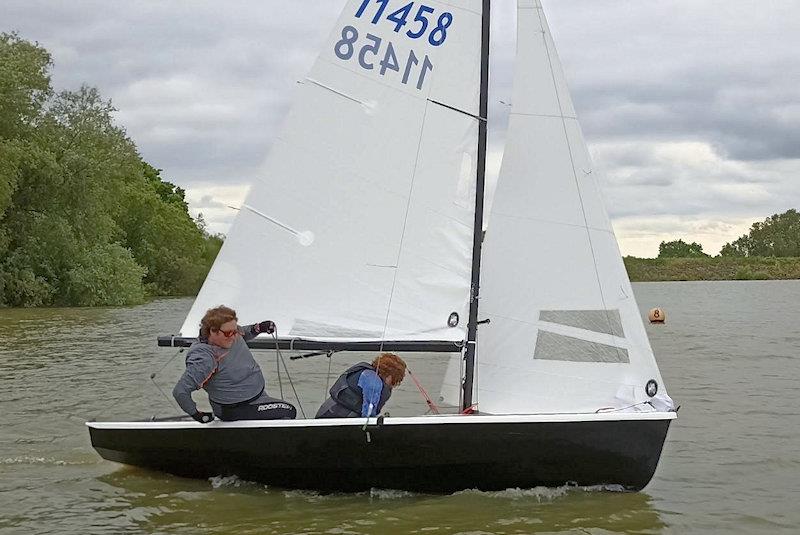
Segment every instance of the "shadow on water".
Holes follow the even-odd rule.
[[[599,488],[554,488],[512,489],[500,492],[465,491],[449,495],[429,495],[390,490],[377,490],[356,494],[320,494],[308,491],[290,491],[270,488],[233,477],[218,477],[207,480],[192,480],[126,467],[96,479],[117,489],[116,499],[105,503],[106,514],[125,514],[131,524],[148,533],[298,533],[310,534],[317,533],[369,534],[380,533],[473,533],[478,534],[545,533],[661,533],[666,526],[647,493],[628,493]]]

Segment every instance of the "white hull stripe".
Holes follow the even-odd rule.
[[[383,425],[410,425],[473,424],[477,425],[519,423],[570,423],[593,422],[671,420],[676,418],[677,414],[673,412],[652,412],[644,413],[550,414],[508,415],[444,415],[413,417],[388,417],[383,419]],[[88,427],[96,429],[140,429],[144,430],[175,429],[188,429],[201,427],[213,429],[260,428],[329,427],[364,426],[365,418],[332,418],[330,419],[258,420],[227,422],[216,420],[209,424],[201,424],[193,421],[177,422],[85,422]],[[368,425],[377,425],[377,418],[369,418]]]

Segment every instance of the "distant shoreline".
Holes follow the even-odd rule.
[[[624,262],[631,282],[694,281],[755,280],[791,280],[800,279],[800,258],[744,257],[673,258],[647,258],[625,257]]]

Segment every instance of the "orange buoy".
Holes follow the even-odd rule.
[[[666,318],[666,314],[663,309],[659,308],[654,308],[649,311],[649,315],[648,315],[650,323],[665,323]]]

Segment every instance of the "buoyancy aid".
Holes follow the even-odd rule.
[[[358,386],[359,375],[366,370],[376,371],[369,363],[361,362],[351,367],[340,376],[330,389],[330,397],[321,407],[316,417],[360,417],[362,412],[363,396],[362,388]],[[392,389],[384,383],[381,390],[381,394],[376,413],[380,412],[391,395]]]

